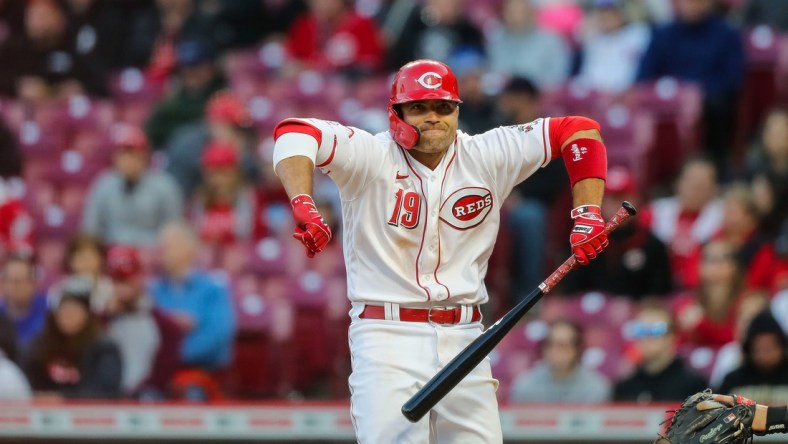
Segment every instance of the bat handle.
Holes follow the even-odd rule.
[[[551,291],[572,269],[576,267],[578,263],[574,254],[559,267],[539,285],[539,289],[544,293]],[[637,211],[633,205],[629,201],[624,201],[621,207],[611,219],[606,222],[604,232],[608,234],[615,230],[622,223],[630,217],[635,215]]]

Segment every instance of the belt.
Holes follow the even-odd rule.
[[[399,307],[399,320],[409,322],[429,322],[439,324],[457,324],[461,322],[462,312],[462,307],[444,307],[422,308],[405,308]],[[371,305],[365,305],[363,310],[359,316],[362,319],[386,319],[385,306]],[[481,320],[481,314],[479,306],[473,306],[471,318],[469,322],[477,322]]]

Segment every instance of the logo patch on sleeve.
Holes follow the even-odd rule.
[[[481,223],[491,211],[493,206],[493,199],[490,190],[478,187],[467,187],[454,192],[443,203],[440,210],[440,218],[453,227],[462,230],[473,228]]]

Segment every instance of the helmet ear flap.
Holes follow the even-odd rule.
[[[395,142],[406,149],[410,149],[418,144],[420,137],[420,131],[417,127],[407,123],[400,116],[393,104],[389,104],[388,111],[389,111],[390,131]]]

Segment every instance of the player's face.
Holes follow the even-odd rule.
[[[406,122],[417,127],[421,132],[420,142],[412,149],[425,153],[432,154],[444,152],[455,139],[458,126],[459,107],[456,102],[441,100],[426,100],[404,103],[401,107],[403,118]]]

